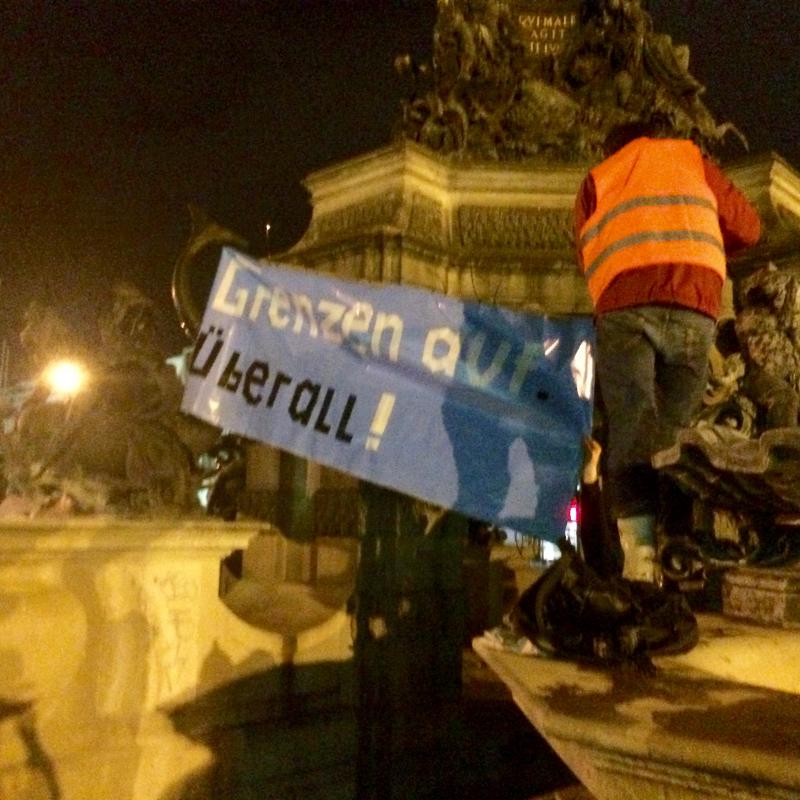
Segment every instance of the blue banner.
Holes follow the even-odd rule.
[[[554,541],[562,537],[582,458],[581,438],[591,430],[593,337],[591,320],[586,317],[555,319],[457,299],[412,287],[341,280],[327,274],[259,262],[228,248],[222,256],[189,368],[182,410],[222,428],[480,520]]]

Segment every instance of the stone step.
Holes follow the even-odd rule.
[[[745,624],[718,615],[698,615],[700,642],[684,655],[654,658],[654,673],[630,669],[590,667],[570,660],[529,656],[492,649],[485,639],[474,640],[473,648],[510,690],[517,705],[573,773],[600,800],[634,797],[638,800],[698,800],[712,796],[759,800],[800,797],[800,674],[800,631]]]

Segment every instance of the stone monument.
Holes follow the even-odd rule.
[[[646,117],[695,140],[710,153],[726,145],[741,153],[725,167],[757,206],[765,226],[761,245],[730,265],[724,316],[731,319],[743,308],[738,287],[746,277],[772,261],[783,275],[797,270],[799,202],[797,173],[776,154],[746,155],[743,137],[732,123],[715,121],[703,101],[704,88],[690,72],[689,50],[656,29],[641,0],[439,0],[430,60],[419,63],[401,53],[394,65],[410,79],[409,95],[401,104],[394,141],[386,147],[322,169],[305,179],[313,211],[309,227],[297,244],[272,258],[354,279],[406,283],[470,299],[551,314],[588,314],[592,311],[583,280],[575,266],[571,216],[575,192],[587,169],[601,157],[603,142],[616,125]],[[266,448],[251,450],[247,507],[310,525],[310,534],[347,533],[358,523],[356,482],[344,475]],[[195,250],[209,249],[208,226],[195,242]]]
[[[733,320],[741,309],[740,289],[746,277],[773,261],[779,273],[796,271],[800,249],[800,176],[776,154],[745,155],[744,138],[732,124],[715,121],[702,100],[704,88],[690,72],[689,50],[657,31],[641,0],[439,0],[430,60],[419,63],[401,53],[394,63],[410,80],[409,96],[403,101],[392,144],[323,169],[305,179],[313,212],[308,229],[295,245],[271,259],[352,279],[409,284],[468,299],[556,315],[591,314],[589,298],[575,264],[572,219],[573,200],[585,172],[600,158],[606,137],[618,124],[653,117],[680,136],[691,136],[710,152],[724,144],[739,148],[740,156],[725,169],[759,209],[766,230],[761,245],[731,264],[724,315]],[[282,529],[304,522],[303,536],[359,536],[364,568],[355,577],[355,654],[365,702],[359,709],[359,798],[381,797],[404,748],[418,743],[416,722],[427,719],[426,710],[406,705],[401,716],[391,717],[399,698],[424,697],[428,707],[449,715],[459,667],[459,576],[441,566],[460,554],[464,525],[387,491],[360,487],[353,478],[259,445],[249,450],[247,505],[271,515],[283,514]],[[425,602],[430,620],[448,635],[437,640],[429,628],[409,628]],[[419,663],[435,663],[437,668],[421,673]],[[411,692],[411,675],[418,682],[420,693]]]
[[[304,237],[276,260],[356,279],[411,284],[451,295],[554,315],[591,314],[591,304],[575,264],[571,209],[578,186],[589,167],[600,158],[605,139],[618,124],[652,116],[681,136],[693,136],[708,152],[728,142],[744,153],[743,138],[732,124],[715,122],[702,100],[704,88],[689,72],[689,51],[657,31],[639,0],[550,1],[440,0],[431,60],[421,63],[400,55],[395,65],[409,77],[412,91],[403,104],[393,144],[321,170],[306,178],[313,214]],[[382,697],[382,714],[389,713],[399,674],[381,671],[381,652],[406,653],[396,664],[401,674],[408,666],[409,651],[417,662],[431,655],[398,644],[427,638],[408,634],[401,602],[404,590],[390,576],[401,576],[431,602],[443,631],[459,623],[444,613],[449,601],[441,591],[432,598],[414,570],[458,551],[443,534],[440,549],[418,533],[426,527],[410,503],[388,493],[365,493],[367,527],[361,547],[381,557],[359,576],[356,660],[369,697]],[[771,260],[788,264],[800,243],[799,177],[776,156],[742,157],[728,171],[759,208],[767,231],[762,247],[731,267],[735,280]],[[363,709],[361,770],[364,797],[379,797],[394,757],[414,740],[393,741],[385,728],[392,725],[370,707]],[[344,519],[357,494],[351,479],[309,463],[306,488],[315,506],[327,509],[315,519]],[[439,641],[436,664],[447,664],[447,652],[457,652],[457,640]],[[450,659],[449,671],[436,675],[440,685],[452,687],[459,661]],[[735,284],[733,279],[726,288],[727,316],[735,315]],[[450,714],[445,697],[424,695],[428,706]],[[376,618],[387,622],[386,635],[376,638],[370,626]],[[405,706],[398,731],[414,716],[410,706]],[[439,582],[453,592],[452,574]],[[383,719],[376,729],[368,720]]]

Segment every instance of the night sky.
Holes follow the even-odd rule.
[[[189,234],[188,202],[196,203],[251,241],[254,251],[264,252],[263,223],[272,222],[270,249],[281,250],[299,239],[311,215],[301,181],[309,172],[388,143],[407,86],[393,71],[394,56],[409,51],[421,60],[429,57],[436,0],[238,0],[141,0],[44,2],[40,0],[4,0],[0,12],[0,339],[16,340],[23,310],[31,300],[52,304],[85,335],[92,335],[97,308],[118,276],[134,282],[163,309],[164,346],[173,351],[184,344],[170,300],[171,266]],[[732,120],[748,137],[753,151],[775,150],[800,170],[798,51],[800,44],[800,4],[742,0],[732,3],[663,0],[649,3],[656,28],[691,46],[691,72],[708,87],[705,101],[719,120]]]

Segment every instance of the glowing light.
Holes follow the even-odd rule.
[[[67,397],[71,397],[80,392],[86,382],[87,376],[85,369],[80,363],[65,360],[52,363],[45,371],[43,378],[55,394]]]
[[[578,503],[577,499],[573,498],[569,507],[569,522],[574,523],[578,523]]]

